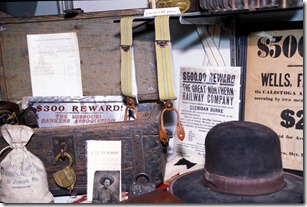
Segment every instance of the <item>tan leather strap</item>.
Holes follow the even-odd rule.
[[[166,101],[164,104],[164,109],[161,113],[160,118],[160,133],[159,131],[160,141],[164,144],[166,144],[169,140],[167,135],[166,130],[164,126],[164,113],[167,111],[175,111],[177,116],[176,132],[178,139],[182,141],[185,137],[185,132],[183,127],[180,121],[180,118],[178,110],[174,107],[172,102],[170,101]]]

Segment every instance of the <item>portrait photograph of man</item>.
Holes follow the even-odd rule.
[[[120,201],[120,175],[120,171],[96,171],[94,176],[93,197],[92,203],[116,203]]]

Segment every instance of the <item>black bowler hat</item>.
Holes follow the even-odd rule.
[[[304,192],[303,178],[283,171],[279,138],[277,134],[270,128],[258,123],[239,121],[231,121],[218,124],[211,129],[207,134],[205,141],[206,156],[204,169],[189,172],[177,177],[170,185],[170,192],[185,202],[190,203],[298,203],[303,202]]]

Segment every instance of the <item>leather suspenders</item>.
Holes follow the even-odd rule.
[[[165,145],[168,141],[168,139],[164,125],[164,115],[163,117],[165,111],[175,111],[177,116],[176,132],[177,136],[180,140],[184,140],[185,134],[183,127],[180,122],[180,118],[177,109],[173,106],[173,102],[176,98],[174,90],[173,75],[173,68],[171,48],[171,42],[169,28],[169,16],[155,16],[155,44],[157,67],[159,96],[160,100],[164,102],[164,109],[161,113],[160,118],[160,129],[159,136],[160,134],[160,139]]]
[[[125,17],[120,20],[121,38],[121,46],[120,44],[121,52],[121,90],[123,95],[126,96],[127,105],[124,116],[124,121],[127,121],[129,110],[133,110],[135,113],[135,119],[139,118],[138,117],[138,113],[136,105],[138,102],[137,96],[138,94],[136,78],[136,72],[134,58],[134,51],[132,43],[132,27],[133,17]]]
[[[168,144],[168,139],[164,125],[164,120],[163,116],[165,111],[175,111],[177,116],[176,132],[179,139],[183,141],[185,134],[183,127],[180,122],[180,118],[177,109],[173,106],[173,102],[176,98],[175,93],[173,79],[173,66],[171,48],[171,42],[169,28],[169,16],[155,16],[155,45],[157,68],[159,98],[164,104],[164,108],[160,116],[160,130],[159,134],[161,142],[164,144]],[[135,104],[137,103],[137,88],[134,57],[132,42],[132,23],[134,19],[133,17],[123,17],[120,22],[121,28],[121,86],[122,92],[127,98],[128,105],[125,114],[125,121],[127,118],[127,110],[132,109],[134,110],[137,118],[137,108]]]

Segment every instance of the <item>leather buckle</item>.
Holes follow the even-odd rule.
[[[135,119],[138,119],[138,112],[134,99],[133,99],[129,97],[126,98],[127,104],[127,108],[126,106],[124,117],[124,121],[127,121],[128,117],[129,110],[133,110],[135,114]]]
[[[167,144],[169,140],[164,126],[164,118],[163,120],[164,112],[167,111],[175,111],[177,116],[176,133],[179,140],[183,141],[183,140],[185,137],[185,132],[183,127],[181,123],[180,122],[180,118],[178,110],[173,106],[173,102],[169,101],[165,101],[167,102],[164,102],[164,109],[161,113],[160,118],[160,133],[159,131],[160,140],[163,144]]]

